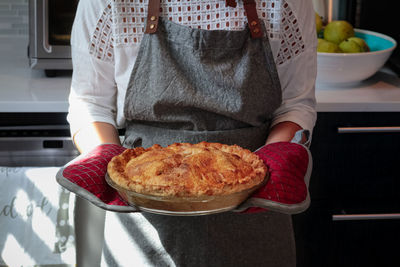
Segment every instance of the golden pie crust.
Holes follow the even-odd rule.
[[[231,194],[255,187],[263,182],[267,173],[267,168],[261,159],[255,154],[248,150],[236,145],[228,145],[217,143],[202,142],[197,144],[181,143],[176,143],[163,147],[157,144],[147,149],[140,147],[126,150],[121,154],[112,158],[108,165],[108,174],[112,181],[122,188],[146,195],[183,197],[193,197]]]

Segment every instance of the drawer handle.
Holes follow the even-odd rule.
[[[400,213],[388,213],[386,214],[349,214],[341,215],[343,214],[337,215],[332,215],[332,221],[345,221],[364,220],[381,220],[396,219],[400,219]]]
[[[383,133],[387,133],[400,132],[400,127],[394,126],[392,127],[338,127],[338,133],[379,133],[377,132]]]

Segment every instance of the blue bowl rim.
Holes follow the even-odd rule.
[[[389,48],[382,50],[370,52],[352,53],[335,53],[317,52],[318,55],[329,56],[338,56],[336,55],[345,56],[350,56],[348,57],[354,56],[358,56],[363,54],[366,55],[376,55],[391,52],[397,47],[397,43],[396,40],[389,36],[384,34],[372,31],[362,29],[354,28],[355,32],[356,32],[373,35],[389,41],[393,43],[393,46]]]

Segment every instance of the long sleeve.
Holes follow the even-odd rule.
[[[315,83],[317,70],[316,53],[317,40],[315,30],[315,19],[314,10],[312,5],[312,1],[306,0],[302,1],[294,1],[291,3],[297,15],[298,23],[300,28],[301,36],[299,40],[303,42],[304,46],[304,50],[298,55],[277,66],[282,89],[282,104],[275,112],[273,117],[272,126],[284,121],[291,121],[296,123],[304,129],[312,130],[315,124],[316,118],[316,114]]]
[[[71,133],[75,134],[78,130],[92,122],[106,122],[116,126],[116,97],[117,93],[116,84],[114,77],[114,63],[111,57],[103,57],[99,56],[98,50],[106,49],[108,53],[112,54],[112,45],[105,48],[97,45],[96,43],[105,41],[100,39],[105,36],[96,35],[99,20],[103,19],[107,19],[107,5],[106,1],[99,1],[81,0],[77,10],[71,36],[71,46],[73,70],[70,95],[69,96],[69,113],[67,118],[71,127]],[[105,40],[106,42],[111,44],[110,40]]]

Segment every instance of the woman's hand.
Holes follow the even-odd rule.
[[[90,151],[96,147],[102,144],[114,144],[121,145],[118,132],[116,128],[112,125],[108,123],[102,122],[95,122],[81,129],[73,135],[73,140],[77,148],[81,153],[85,153]]]
[[[283,123],[275,125],[273,136],[267,140],[267,144],[259,149],[255,152],[264,162],[267,166],[269,175],[267,184],[258,190],[247,200],[235,210],[239,212],[256,212],[270,210],[290,214],[298,213],[303,211],[308,208],[310,201],[308,186],[312,168],[312,158],[311,153],[307,147],[302,144],[308,136],[301,129],[297,132],[292,131],[300,128],[297,124],[291,123]],[[300,136],[300,133],[304,140],[293,140],[293,136]],[[290,137],[291,143],[285,140]]]
[[[64,187],[70,191],[87,200],[99,207],[108,210],[115,211],[128,212],[137,211],[135,207],[128,206],[115,190],[108,185],[105,179],[105,176],[107,172],[107,166],[109,162],[113,157],[122,153],[126,148],[116,144],[101,144],[88,152],[83,154],[58,171],[56,179]]]
[[[266,144],[270,144],[276,142],[281,142],[290,141],[294,138],[295,133],[302,129],[299,125],[293,122],[287,121],[285,121],[277,124],[271,128],[271,130],[267,139]],[[305,139],[304,135],[302,139]],[[306,140],[301,140],[304,141]]]
[[[82,154],[77,158],[66,166],[61,168],[57,175],[57,180],[63,187],[103,209],[114,211],[138,211],[133,207],[128,206],[115,190],[108,185],[105,179],[108,163],[113,157],[122,153],[126,149],[121,146],[118,131],[111,124],[100,122],[95,122],[80,130],[74,136],[74,140],[77,147]]]

